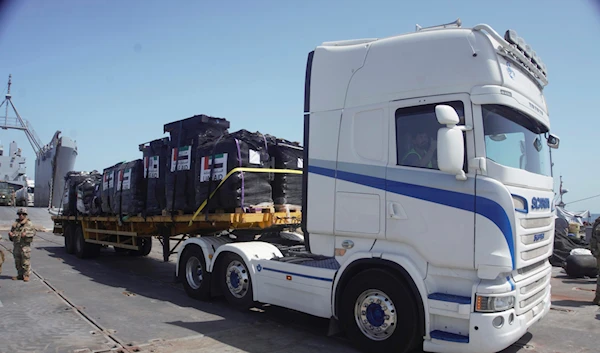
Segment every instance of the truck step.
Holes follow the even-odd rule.
[[[469,336],[466,336],[452,333],[439,330],[435,330],[430,333],[431,338],[446,341],[460,343],[469,343]]]
[[[431,293],[433,294],[429,294],[428,298],[434,300],[435,300],[454,303],[461,304],[471,304],[471,298],[462,296],[448,294],[442,293]]]

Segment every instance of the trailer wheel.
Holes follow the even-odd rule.
[[[206,300],[210,299],[210,274],[206,270],[205,258],[202,249],[196,245],[188,245],[184,251],[179,266],[179,277],[182,282],[187,295],[195,299]]]
[[[129,251],[129,255],[134,256],[147,256],[151,252],[152,246],[152,238],[150,237],[145,237],[141,238],[136,239],[139,243],[139,250],[131,250]]]
[[[83,230],[82,230],[81,226],[72,226],[76,229],[72,234],[76,256],[83,259],[97,256],[100,253],[101,247],[100,245],[96,244],[87,243],[84,238]]]
[[[64,225],[64,229],[63,233],[65,245],[65,250],[67,254],[71,254],[75,253],[75,250],[73,226],[69,224],[65,224],[67,225]]]
[[[248,268],[244,261],[239,255],[232,253],[225,253],[223,259],[220,263],[219,280],[221,284],[223,292],[228,302],[233,306],[241,310],[246,310],[254,306],[252,282]]]
[[[343,291],[344,295],[340,309],[340,320],[348,336],[352,340],[365,352],[409,352],[416,348],[420,329],[418,323],[418,315],[416,302],[404,281],[390,272],[382,269],[371,269],[359,273],[351,280]]]

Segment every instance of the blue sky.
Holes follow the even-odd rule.
[[[77,140],[79,153],[76,165],[77,170],[100,170],[117,162],[139,158],[138,144],[163,136],[163,124],[201,113],[226,118],[231,122],[231,132],[243,128],[301,141],[306,54],[323,41],[386,36],[414,31],[415,24],[426,26],[450,22],[460,17],[465,27],[487,22],[500,33],[510,28],[516,30],[533,48],[547,65],[550,83],[545,90],[550,112],[552,131],[561,137],[561,148],[553,154],[555,176],[562,175],[569,192],[565,197],[566,203],[600,193],[600,166],[594,155],[600,131],[600,117],[594,104],[599,99],[600,7],[595,0],[556,1],[380,1],[374,0],[312,1],[179,1],[168,3],[163,1],[32,0],[10,2],[0,14],[0,93],[4,94],[5,82],[10,72],[13,76],[13,100],[21,115],[30,121],[45,144],[57,129]],[[23,132],[2,130],[0,138],[5,147],[14,139],[28,155],[28,175],[34,176],[34,154]],[[600,197],[568,206],[570,210],[586,209],[600,213]]]

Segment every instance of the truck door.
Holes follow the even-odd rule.
[[[437,131],[442,126],[436,121],[435,106],[441,104],[453,106],[461,119],[460,125],[472,125],[472,114],[469,96],[460,94],[413,99],[391,102],[389,112],[389,160],[386,170],[386,240],[407,244],[422,255],[426,261],[436,266],[454,268],[472,268],[474,263],[475,177],[469,173],[466,181],[457,181],[455,177],[438,170],[436,149]],[[471,130],[465,133],[465,152],[467,160],[473,156],[473,136]]]
[[[387,105],[379,105],[345,109],[342,118],[339,137],[336,183],[335,218],[336,249],[341,247],[341,243],[349,237],[366,238],[365,245],[370,247],[375,239],[385,239],[385,172],[388,156],[387,147],[388,141]],[[361,241],[355,238],[354,242]]]

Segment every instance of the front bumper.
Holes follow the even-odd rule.
[[[469,339],[469,343],[458,343],[434,340],[424,342],[424,350],[432,352],[457,353],[461,352],[468,353],[492,353],[501,351],[519,340],[527,331],[529,327],[537,322],[542,318],[550,311],[551,301],[551,288],[549,285],[546,290],[546,294],[542,300],[531,309],[521,315],[517,316],[515,310],[513,309],[497,313],[471,313],[470,318]],[[503,325],[498,328],[494,327],[493,322],[499,316],[503,318]],[[514,319],[512,323],[509,322],[511,315]]]

